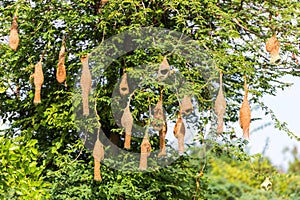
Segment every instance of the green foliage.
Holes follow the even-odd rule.
[[[44,166],[39,166],[38,161],[39,153],[36,147],[37,140],[30,140],[30,142],[24,142],[24,138],[20,137],[13,139],[7,139],[0,135],[0,142],[1,146],[0,151],[0,199],[23,199],[24,196],[27,199],[40,199],[48,197],[48,193],[47,188],[49,187],[49,183],[48,183],[43,180],[42,173],[44,169]]]
[[[113,91],[125,69],[135,77],[140,77],[144,73],[136,67],[145,64],[155,71],[165,54],[169,54],[168,62],[183,75],[188,83],[187,91],[195,94],[195,98],[199,103],[198,112],[209,112],[212,107],[216,88],[210,88],[208,82],[218,78],[218,70],[222,70],[224,77],[224,87],[227,103],[225,122],[229,130],[231,124],[238,121],[238,112],[242,99],[243,77],[246,73],[251,96],[250,105],[258,104],[274,120],[276,128],[286,132],[288,136],[296,138],[285,123],[281,123],[272,111],[260,101],[264,94],[275,95],[278,89],[284,89],[291,85],[278,81],[285,75],[299,76],[299,66],[289,57],[292,52],[299,56],[299,17],[300,3],[295,0],[258,1],[172,0],[110,0],[106,5],[101,5],[99,0],[73,0],[67,1],[49,0],[45,1],[3,0],[0,5],[0,115],[2,120],[9,126],[3,130],[0,139],[1,148],[0,197],[10,199],[40,199],[44,198],[57,199],[192,199],[196,195],[195,199],[247,199],[298,198],[299,194],[299,175],[278,174],[268,161],[257,159],[251,160],[245,152],[245,143],[241,140],[235,143],[228,139],[218,144],[209,144],[212,155],[208,157],[203,177],[197,183],[197,175],[202,168],[204,160],[190,156],[182,157],[170,166],[150,173],[123,173],[101,164],[103,181],[99,183],[93,180],[93,160],[89,151],[79,152],[83,145],[78,133],[78,124],[75,120],[73,104],[74,88],[77,82],[76,77],[80,72],[80,56],[91,52],[104,41],[114,35],[141,27],[158,27],[175,30],[194,39],[199,47],[198,53],[204,51],[215,63],[214,70],[209,73],[209,80],[190,59],[183,56],[180,51],[171,52],[158,46],[146,49],[138,49],[116,59],[101,76],[102,84],[98,84],[95,93],[98,113],[100,117],[101,127],[109,138],[116,138],[116,144],[123,147],[122,131],[113,117],[111,109]],[[136,123],[144,127],[148,120],[140,117],[148,111],[148,96],[152,107],[159,99],[159,89],[162,84],[150,79],[133,96],[131,108]],[[43,68],[45,79],[42,89],[42,105],[33,105],[34,88],[29,79],[33,71],[33,67],[40,59],[44,51]],[[282,62],[278,65],[271,65],[265,47],[265,42],[276,30],[281,46]],[[60,47],[64,36],[66,36],[66,52],[67,86],[56,81],[55,75]],[[18,51],[12,51],[6,43],[13,15],[17,9],[20,43]],[[170,88],[166,88],[164,99],[164,105],[170,119],[174,121],[179,109],[177,98]],[[200,131],[199,139],[204,139],[202,131],[214,118],[201,115],[194,124]],[[272,176],[274,183],[272,192],[259,191],[259,185],[266,175]],[[133,138],[132,151],[138,153],[141,141]],[[233,130],[224,135],[239,135],[240,130]],[[151,141],[155,150],[159,145],[157,138]],[[294,172],[298,165],[292,163],[290,171]],[[198,58],[196,53],[193,58]]]

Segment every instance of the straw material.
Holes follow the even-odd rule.
[[[80,81],[80,85],[82,90],[83,110],[83,115],[88,116],[89,114],[89,104],[88,99],[89,93],[91,89],[92,80],[90,71],[88,65],[88,56],[84,56],[86,57],[81,57],[82,67],[82,73]]]
[[[150,144],[148,136],[146,135],[143,139],[141,146],[141,151],[140,162],[139,169],[142,170],[146,170],[147,168],[147,157],[150,156],[151,148],[151,144]]]
[[[95,143],[93,151],[94,163],[94,178],[96,181],[100,181],[102,180],[100,172],[100,161],[104,159],[104,150],[103,145],[100,141],[98,137]]]
[[[59,60],[56,76],[56,78],[59,83],[63,83],[66,79],[66,71],[64,63],[65,63],[65,41],[63,40],[61,48],[59,54]]]
[[[159,67],[158,74],[158,80],[161,81],[165,80],[168,76],[170,72],[170,66],[167,60],[167,59],[166,55],[163,59],[163,60]]]
[[[44,81],[44,77],[42,68],[42,64],[40,60],[35,66],[34,68],[35,68],[34,74],[32,76],[34,79],[35,90],[34,103],[35,104],[41,103],[41,88]]]
[[[18,30],[17,17],[18,16],[14,15],[12,23],[10,30],[9,43],[9,45],[11,49],[16,51],[18,47],[19,43],[19,37]]]
[[[271,38],[270,37],[266,43],[266,49],[270,54],[270,58],[271,56],[270,62],[271,64],[275,64],[279,62],[281,58],[280,59],[279,52],[280,44],[276,37],[276,34],[274,34]]]
[[[181,106],[181,114],[188,115],[192,113],[193,109],[192,100],[191,102],[191,97],[186,95],[185,95],[182,101]]]
[[[159,131],[163,128],[164,122],[164,118],[163,107],[162,96],[156,105],[154,109],[153,117],[154,119],[152,122],[153,129],[157,131]]]
[[[223,93],[222,84],[222,74],[220,71],[220,86],[219,90],[215,103],[215,111],[217,116],[218,124],[217,133],[219,134],[223,133],[223,118],[226,111],[226,101]]]
[[[133,124],[133,118],[129,108],[129,104],[124,110],[124,112],[121,119],[121,124],[124,129],[125,127],[125,139],[124,148],[126,149],[130,149],[131,135],[132,128]]]
[[[245,93],[241,108],[240,109],[240,125],[243,130],[243,137],[249,140],[250,135],[249,131],[250,127],[251,114],[250,107],[248,101],[248,90],[246,80],[245,78],[245,83],[244,87]]]
[[[184,139],[185,133],[186,129],[185,131],[185,126],[180,114],[179,113],[178,118],[173,131],[174,135],[178,140],[178,151],[179,153],[183,153],[184,151]]]
[[[122,77],[120,84],[120,89],[119,87],[120,93],[123,97],[124,96],[128,94],[129,94],[129,88],[127,80],[127,73],[125,73]]]
[[[103,144],[101,143],[99,139],[97,139],[94,146],[93,152],[93,156],[96,160],[100,162],[100,161],[104,159],[104,151]]]
[[[165,156],[166,156],[166,147],[165,140],[167,132],[167,124],[165,121],[164,124],[163,128],[159,131],[160,145],[160,151],[158,155],[158,157]]]
[[[102,181],[100,169],[100,161],[96,161],[98,160],[94,158],[94,180],[98,181]]]
[[[101,5],[105,5],[109,0],[101,0]]]

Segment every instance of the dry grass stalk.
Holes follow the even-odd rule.
[[[159,67],[158,74],[158,80],[161,81],[165,80],[168,76],[170,72],[170,66],[167,60],[167,59],[166,55],[163,59],[163,60]]]
[[[266,49],[270,54],[270,58],[271,56],[270,62],[271,64],[275,64],[279,62],[281,59],[279,53],[280,44],[276,37],[276,34],[274,34],[271,38],[270,37],[266,43]]]
[[[192,113],[193,109],[192,100],[191,102],[191,97],[186,95],[185,94],[181,104],[181,114],[188,115]]]
[[[165,140],[167,132],[167,124],[165,121],[164,124],[163,128],[159,131],[160,143],[160,151],[158,155],[158,157],[165,156],[166,156],[166,147]]]
[[[150,156],[151,148],[151,143],[150,145],[148,134],[146,133],[145,137],[143,139],[141,146],[141,151],[140,162],[139,169],[142,170],[146,170],[147,168],[147,157]]]
[[[242,105],[240,109],[240,125],[243,130],[243,137],[249,140],[250,135],[249,130],[250,132],[250,127],[251,113],[249,104],[248,99],[248,90],[246,80],[246,76],[245,78],[244,86],[245,94],[243,100]]]
[[[120,89],[120,94],[123,96],[127,95],[128,93],[129,95],[129,88],[127,80],[127,73],[123,73],[125,74],[123,75],[120,83],[119,91]]]
[[[59,59],[57,71],[56,76],[56,78],[59,83],[63,83],[66,79],[66,71],[64,63],[65,63],[65,40],[63,40],[61,48],[59,54]]]
[[[223,93],[222,84],[223,86],[222,79],[222,72],[220,72],[220,86],[219,90],[215,103],[215,109],[214,107],[217,116],[218,124],[217,133],[219,134],[223,133],[223,118],[226,111],[226,101]]]
[[[34,98],[34,104],[42,103],[41,102],[41,91],[42,85],[44,81],[44,77],[42,67],[42,62],[40,61],[35,65],[34,69],[35,67],[34,74],[30,76],[33,78],[34,78],[35,93]]]
[[[124,148],[126,149],[130,149],[131,135],[132,128],[133,124],[133,118],[129,108],[129,104],[124,110],[124,112],[121,119],[121,124],[124,129],[125,127],[125,139]]]
[[[174,135],[178,140],[178,152],[180,153],[184,153],[184,139],[185,133],[186,129],[185,131],[185,126],[181,116],[179,112],[178,118],[173,131]]]
[[[152,122],[153,129],[157,131],[159,131],[163,128],[164,122],[165,121],[164,118],[163,108],[162,93],[160,94],[160,98],[153,111],[154,111],[153,114],[153,118],[154,118]]]
[[[16,51],[18,47],[19,43],[18,25],[17,21],[17,17],[18,16],[14,15],[12,23],[10,30],[9,43],[9,45],[11,49]]]
[[[98,137],[95,143],[93,151],[94,163],[94,178],[96,181],[100,181],[102,180],[100,170],[100,161],[104,159],[104,150],[103,145],[100,141]]]
[[[83,115],[88,116],[89,114],[89,102],[88,98],[90,90],[91,90],[92,80],[91,74],[88,65],[88,56],[86,56],[80,58],[82,63],[82,73],[80,81],[80,85],[82,90],[83,110]]]

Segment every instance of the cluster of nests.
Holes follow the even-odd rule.
[[[167,132],[167,124],[163,109],[162,91],[161,90],[160,98],[155,107],[151,124],[154,130],[159,131],[160,141],[160,152],[158,156],[162,156],[166,155],[165,137]],[[190,96],[185,95],[180,104],[180,110],[173,132],[178,141],[178,153],[184,153],[184,138],[186,130],[181,114],[188,115],[193,111],[193,104]],[[82,73],[80,83],[82,91],[83,111],[83,115],[89,115],[88,96],[90,92],[92,80],[88,64],[88,56],[84,56],[80,58],[82,65]],[[251,116],[250,108],[248,100],[248,91],[246,77],[245,75],[244,82],[244,90],[245,92],[242,104],[240,110],[240,125],[243,130],[243,136],[247,139],[249,139],[249,132]],[[222,87],[222,72],[220,72],[220,88],[216,99],[214,108],[217,118],[218,124],[217,129],[217,133],[221,134],[223,131],[224,116],[226,111],[226,102]],[[31,76],[34,80],[35,91],[34,100],[35,104],[41,103],[41,90],[44,79],[42,64],[43,54],[41,59],[34,67],[34,72]],[[121,124],[125,131],[125,138],[124,149],[130,149],[131,133],[132,132],[133,118],[128,104],[123,113],[121,120]],[[280,44],[275,34],[266,41],[266,51],[270,53],[270,64],[278,64],[281,59],[279,53]],[[65,82],[66,86],[66,73],[65,62],[66,40],[64,38],[60,49],[56,74],[56,78],[59,83]],[[100,168],[100,162],[104,157],[103,145],[97,137],[94,147],[93,154],[95,161],[94,176],[95,180],[101,181]],[[18,31],[17,14],[15,14],[10,29],[9,45],[12,50],[17,51],[20,41]],[[141,145],[140,169],[147,169],[147,158],[150,154],[151,150],[151,146],[148,135],[147,131]],[[167,60],[167,57],[164,57],[162,62],[159,67],[158,72],[158,81],[163,81],[170,75],[170,66]],[[127,78],[126,72],[122,77],[120,84],[120,95],[125,96],[130,93]],[[293,52],[292,58],[298,65],[298,60]],[[109,0],[100,0],[101,5],[105,5]]]

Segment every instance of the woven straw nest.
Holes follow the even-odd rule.
[[[63,41],[62,44],[59,54],[59,59],[57,71],[56,76],[56,78],[59,83],[63,83],[66,79],[66,71],[64,63],[65,63],[65,41]]]
[[[192,113],[193,109],[192,100],[191,102],[191,97],[187,95],[185,95],[182,100],[181,107],[181,114],[186,115],[188,115]]]
[[[215,103],[214,109],[217,116],[218,124],[217,133],[223,133],[223,118],[226,111],[226,101],[223,93],[222,84],[222,73],[220,73],[220,86],[219,90]]]
[[[89,114],[89,104],[88,99],[89,93],[91,89],[92,83],[92,79],[90,71],[88,65],[88,56],[83,56],[85,57],[81,57],[80,59],[82,63],[82,72],[80,81],[80,85],[82,90],[83,110],[83,115],[88,116]]]
[[[119,90],[121,95],[124,96],[128,94],[129,94],[129,88],[127,78],[127,73],[123,73],[125,74],[123,75],[120,83]]]
[[[9,44],[9,45],[11,49],[16,51],[18,47],[19,43],[18,25],[17,21],[17,17],[16,14],[13,18],[12,24],[10,29]]]
[[[167,57],[164,57],[162,62],[159,67],[158,72],[158,79],[159,81],[163,81],[169,76],[170,70],[170,66],[167,60]]]
[[[275,64],[280,63],[278,62],[282,59],[281,58],[279,54],[280,43],[279,42],[277,39],[276,35],[274,34],[271,38],[270,37],[266,43],[266,49],[270,54],[270,58],[271,56],[270,62],[271,64]]]
[[[184,138],[186,130],[185,127],[184,123],[180,114],[179,114],[173,131],[174,135],[178,140],[178,152],[180,153],[184,153]]]
[[[35,92],[34,101],[35,104],[41,103],[41,91],[42,85],[44,81],[44,77],[42,67],[42,62],[40,61],[35,65],[34,69],[35,67],[34,74],[32,76],[34,79]]]
[[[143,139],[142,143],[141,144],[141,148],[140,163],[139,168],[140,170],[144,170],[147,169],[147,158],[150,154],[151,150],[151,145],[149,139],[150,138],[146,135]]]
[[[250,106],[248,100],[248,89],[245,80],[245,87],[244,85],[245,93],[243,100],[242,105],[240,109],[240,125],[243,130],[243,137],[249,140],[250,136],[250,129],[251,113]]]
[[[160,99],[156,105],[153,111],[154,111],[153,114],[153,118],[154,118],[152,122],[153,129],[157,131],[160,131],[163,127],[164,123],[164,119],[163,104],[162,99]]]

